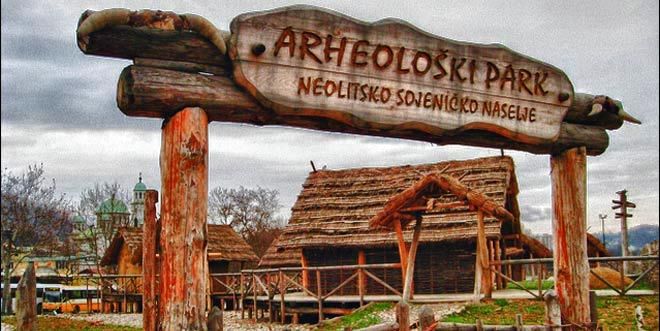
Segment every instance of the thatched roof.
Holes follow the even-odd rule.
[[[122,227],[117,230],[109,246],[106,250],[101,260],[101,265],[104,266],[117,264],[121,248],[124,246],[129,250],[131,258],[131,263],[136,264],[141,263],[142,257],[142,228]]]
[[[292,215],[277,244],[278,249],[333,246],[371,247],[396,245],[396,236],[389,229],[369,229],[369,220],[383,210],[389,199],[409,188],[428,174],[451,176],[467,187],[482,193],[494,203],[505,208],[515,216],[517,223],[519,213],[516,198],[518,191],[513,161],[509,156],[484,158],[462,161],[450,161],[431,164],[401,166],[382,168],[365,168],[341,170],[323,170],[310,173],[292,210]],[[444,207],[426,212],[423,216],[421,242],[436,242],[476,238],[476,227],[477,213],[450,192],[438,192],[433,198],[436,205]],[[486,237],[500,238],[502,222],[493,217],[485,217]],[[412,237],[412,229],[405,228],[403,237],[409,242]],[[445,208],[453,203],[455,207]]]
[[[231,261],[244,261],[257,262],[259,259],[250,246],[228,225],[222,225],[208,224],[208,257],[210,261],[218,261],[222,260]]]
[[[228,225],[222,225],[208,224],[208,261],[244,261],[255,262],[259,259],[249,245]],[[126,245],[130,251],[131,257],[131,263],[137,264],[141,263],[142,257],[142,228],[136,228],[128,227],[118,229],[103,257],[101,261],[101,265],[113,265],[118,263],[119,253],[122,246]]]
[[[546,246],[542,243],[536,239],[530,236],[524,235],[526,234],[521,233],[519,238],[522,243],[524,250],[532,254],[533,254],[534,258],[552,258],[552,251]]]
[[[292,267],[297,267],[301,266],[301,259],[302,249],[300,248],[282,249],[278,250],[277,248],[278,240],[277,237],[271,244],[262,257],[258,265],[258,268]]]
[[[611,256],[611,254],[604,245],[598,238],[591,234],[587,232],[587,248],[589,257],[595,257],[598,255],[601,257],[606,257]]]

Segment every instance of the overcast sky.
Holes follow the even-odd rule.
[[[56,178],[58,190],[75,200],[81,191],[97,182],[117,182],[131,189],[141,171],[148,187],[159,189],[160,120],[126,117],[116,108],[115,95],[119,73],[131,61],[83,55],[76,45],[75,31],[78,19],[85,10],[115,7],[170,10],[180,14],[195,13],[204,16],[221,29],[228,30],[231,19],[242,13],[294,4],[286,1],[204,1],[189,2],[106,1],[2,1],[1,166],[17,173],[25,170],[29,164],[43,163],[48,177]],[[551,64],[563,70],[571,80],[577,92],[608,95],[622,101],[627,111],[642,121],[643,125],[625,124],[620,130],[610,131],[610,147],[602,156],[588,157],[588,221],[591,233],[600,230],[599,213],[608,215],[606,226],[609,231],[619,228],[610,207],[616,191],[627,188],[629,199],[637,204],[629,225],[658,224],[658,98],[658,1],[414,1],[309,1],[305,3],[326,7],[365,21],[374,21],[389,17],[400,18],[436,35],[462,41],[503,44],[514,50]],[[273,188],[279,190],[283,216],[287,216],[311,167],[309,161],[332,169],[413,164],[499,155],[500,150],[459,146],[443,146],[402,140],[327,133],[300,129],[219,123],[210,123],[209,186]],[[519,200],[524,226],[537,233],[551,233],[551,202],[549,157],[514,151],[505,151],[514,158],[520,189]]]

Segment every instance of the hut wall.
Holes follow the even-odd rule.
[[[119,254],[118,261],[117,273],[120,275],[138,275],[142,273],[142,265],[138,263],[139,264],[134,264],[131,262],[132,256],[131,249],[125,244],[121,246]],[[118,281],[119,285],[129,293],[141,293],[141,279],[119,279]]]
[[[462,293],[471,292],[474,286],[475,250],[475,242],[464,242],[422,244],[418,249],[415,266],[414,285],[414,294]],[[358,248],[333,248],[331,249],[307,249],[303,251],[308,261],[310,266],[323,266],[350,265],[357,264]],[[364,248],[367,264],[396,263],[400,261],[397,246],[388,246],[390,247]],[[354,271],[335,270],[331,271],[323,271],[321,275],[322,286],[324,293],[330,291],[354,273]],[[402,274],[400,269],[368,269],[375,275],[396,289],[402,290]],[[388,290],[369,277],[367,283],[367,294],[391,294]],[[337,295],[357,295],[357,283],[355,280],[339,291]],[[310,288],[316,289],[316,277],[314,272],[309,274]]]

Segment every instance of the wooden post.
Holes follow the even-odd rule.
[[[240,279],[240,305],[241,315],[241,319],[245,319],[245,309],[244,305],[245,295],[245,286],[244,275],[241,268]]]
[[[279,279],[280,301],[280,306],[281,324],[285,324],[286,313],[285,298],[286,285],[283,271],[279,270]]]
[[[253,310],[254,322],[257,322],[258,318],[257,293],[258,295],[258,286],[257,277],[259,276],[253,273],[252,272],[253,290]]]
[[[495,277],[495,273],[493,269],[490,266],[495,260],[494,244],[494,240],[488,240],[488,246],[489,258],[488,269],[490,273],[491,284],[494,284]],[[495,285],[491,285],[491,287],[493,286]]]
[[[498,274],[502,272],[502,268],[501,264],[498,264],[497,268],[498,272],[496,280],[497,280],[497,288],[502,290],[504,286],[504,282],[500,274]],[[498,262],[502,261],[501,260],[501,251],[500,240],[496,240],[498,241],[495,241],[495,257]]]
[[[145,196],[144,224],[143,227],[143,255],[142,259],[143,275],[143,329],[146,331],[153,331],[157,330],[157,322],[159,319],[157,315],[156,298],[156,270],[157,266],[156,259],[157,244],[156,221],[156,204],[158,201],[158,192],[155,190],[147,190]]]
[[[400,258],[402,277],[402,279],[406,280],[406,273],[408,262],[408,249],[404,239],[401,225],[400,220],[394,220],[392,223],[397,237],[398,249]]]
[[[477,267],[481,269],[480,275],[481,279],[481,291],[484,295],[485,298],[492,298],[492,282],[491,273],[489,267],[489,263],[487,241],[485,233],[484,214],[483,210],[478,210],[477,213],[477,257],[478,265]]]
[[[621,256],[629,256],[628,230],[627,219],[628,212],[627,211],[628,204],[626,195],[627,191],[624,190],[617,192],[619,195],[619,200],[621,204],[620,210],[621,214],[620,218],[621,220]],[[628,261],[622,261],[622,271],[623,275],[627,274],[628,270]],[[622,289],[625,288],[622,284]]]
[[[360,302],[360,306],[364,306],[364,296],[366,289],[366,276],[364,273],[363,269],[358,269],[358,291]],[[366,256],[364,250],[363,251],[362,249],[358,251],[358,265],[362,265],[366,264]]]
[[[402,301],[407,302],[412,297],[412,293],[411,289],[413,280],[414,272],[414,268],[417,248],[418,248],[419,239],[421,232],[421,225],[422,219],[421,215],[417,215],[414,229],[412,241],[408,256],[408,263],[406,269],[406,274],[404,285]],[[399,223],[396,220],[395,223]]]
[[[551,330],[558,331],[562,329],[561,324],[561,312],[555,291],[556,290],[551,289],[544,295],[545,307],[545,324],[551,327]]]
[[[301,272],[301,276],[302,280],[301,281],[303,286],[307,289],[309,289],[309,271],[306,269],[309,267],[308,262],[304,254],[303,250],[301,250],[301,267],[303,268]]]
[[[591,290],[590,289],[589,293],[590,317],[591,321],[594,326],[597,325],[598,318],[597,305],[597,295],[595,291]]]
[[[16,288],[16,324],[17,330],[24,331],[22,330],[28,331],[37,330],[36,297],[36,276],[34,262],[29,262]]]
[[[317,269],[316,272],[317,295],[318,307],[318,314],[319,324],[324,319],[323,306],[323,299],[322,286],[321,281],[320,270]]]
[[[396,319],[399,326],[399,331],[410,331],[410,307],[407,301],[401,300],[396,306]]]
[[[223,331],[223,311],[216,306],[214,306],[209,314],[207,324],[207,331]]]
[[[184,108],[165,121],[162,130],[162,140],[160,160],[162,197],[161,210],[161,253],[159,309],[162,330],[204,330],[206,326],[205,306],[208,277],[206,273],[207,263],[207,228],[206,221],[208,186],[208,121],[206,113],[200,108]]]
[[[564,324],[570,323],[585,326],[590,324],[589,300],[589,268],[587,252],[586,223],[586,151],[584,147],[567,150],[557,155],[551,155],[552,199],[553,205],[553,235],[554,271],[555,285],[561,310],[562,320]]]

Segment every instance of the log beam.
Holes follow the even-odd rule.
[[[257,125],[285,125],[318,130],[408,139],[434,143],[439,145],[456,144],[526,151],[535,154],[546,154],[557,153],[573,147],[586,146],[588,155],[599,155],[605,151],[609,143],[608,133],[603,128],[562,122],[558,140],[552,143],[530,144],[516,142],[486,131],[470,130],[451,135],[437,136],[422,132],[401,127],[384,130],[376,128],[357,128],[332,120],[298,116],[277,116],[272,110],[264,108],[253,98],[237,86],[232,79],[225,76],[212,76],[153,67],[132,65],[124,69],[119,78],[117,97],[117,104],[121,111],[128,116],[165,118],[188,106],[204,107],[211,121],[245,123]]]
[[[419,240],[421,233],[421,225],[422,219],[421,215],[417,215],[411,245],[409,250],[408,259],[408,263],[406,269],[405,279],[402,300],[405,304],[411,299],[412,293],[412,286],[414,274],[414,269],[417,249],[419,244]]]
[[[401,268],[402,277],[405,281],[406,276],[406,272],[408,263],[408,249],[404,239],[401,223],[399,220],[395,220],[392,224],[394,228],[397,239],[398,252],[399,252]]]
[[[587,253],[586,222],[586,153],[585,148],[576,148],[550,157],[551,169],[553,211],[553,246],[555,287],[560,305],[563,324],[571,323],[585,326],[590,324],[589,297],[589,267]]]
[[[143,254],[142,258],[143,276],[143,329],[146,331],[154,331],[158,329],[157,322],[159,319],[157,315],[156,298],[156,272],[157,264],[156,260],[157,244],[157,233],[156,204],[158,201],[158,192],[155,190],[147,190],[145,197],[144,224],[143,227]]]
[[[161,210],[161,257],[159,311],[161,322],[161,330],[204,330],[206,326],[206,294],[208,278],[206,274],[207,262],[207,233],[206,220],[208,185],[208,117],[202,108],[185,108],[164,122],[162,133],[162,140],[160,160],[162,197]]]

